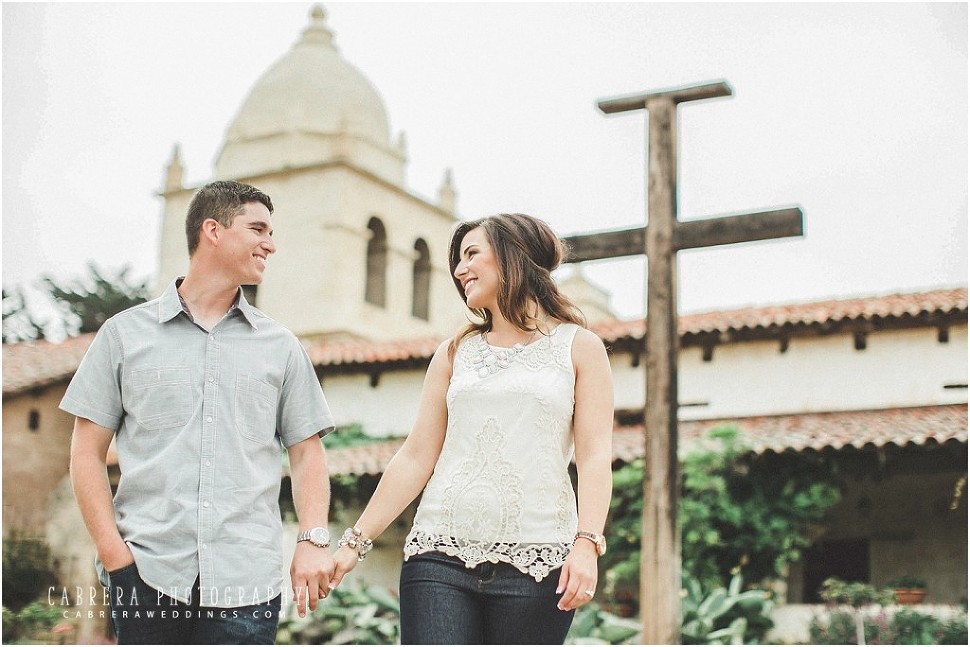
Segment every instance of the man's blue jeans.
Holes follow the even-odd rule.
[[[135,564],[110,572],[112,621],[119,644],[274,644],[281,606],[281,595],[264,604],[231,608],[199,607],[198,580],[194,589],[191,602],[187,604],[160,593],[142,580]]]
[[[412,556],[402,566],[400,589],[402,644],[563,644],[574,614],[556,608],[561,595],[556,593],[560,573],[559,569],[552,571],[540,582],[505,563],[483,563],[469,570],[460,559],[436,552]]]

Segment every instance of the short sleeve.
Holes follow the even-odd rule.
[[[334,429],[334,421],[320,384],[307,352],[296,338],[292,336],[292,343],[281,392],[277,423],[281,442],[285,447],[289,447],[316,434],[322,437]]]
[[[91,421],[103,427],[117,431],[119,427],[124,413],[121,386],[122,356],[120,344],[113,324],[110,320],[101,327],[87,351],[68,387],[59,407],[66,412]]]

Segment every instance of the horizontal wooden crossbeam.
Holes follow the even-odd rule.
[[[798,206],[771,211],[746,213],[676,223],[673,245],[674,250],[681,250],[803,235],[803,212]],[[570,251],[565,262],[578,262],[640,255],[644,254],[646,229],[640,227],[605,231],[563,238]]]
[[[732,95],[732,88],[724,80],[700,85],[693,85],[666,89],[602,100],[597,103],[600,110],[607,114],[640,109],[644,109],[648,100],[662,98],[672,99],[675,104],[684,102],[728,96]]]

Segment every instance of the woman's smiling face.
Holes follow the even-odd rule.
[[[500,281],[498,261],[483,228],[478,226],[464,235],[459,248],[459,262],[455,269],[454,276],[460,281],[469,308],[493,310],[496,306]]]

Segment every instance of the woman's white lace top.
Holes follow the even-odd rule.
[[[575,378],[571,356],[572,343],[579,326],[563,322],[547,337],[508,350],[488,345],[481,335],[465,338],[457,349],[447,398],[448,420],[446,436],[436,468],[425,490],[404,548],[405,558],[433,550],[461,558],[469,568],[484,562],[506,562],[539,581],[564,563],[577,531],[577,504],[567,469],[575,449],[572,428]]]

